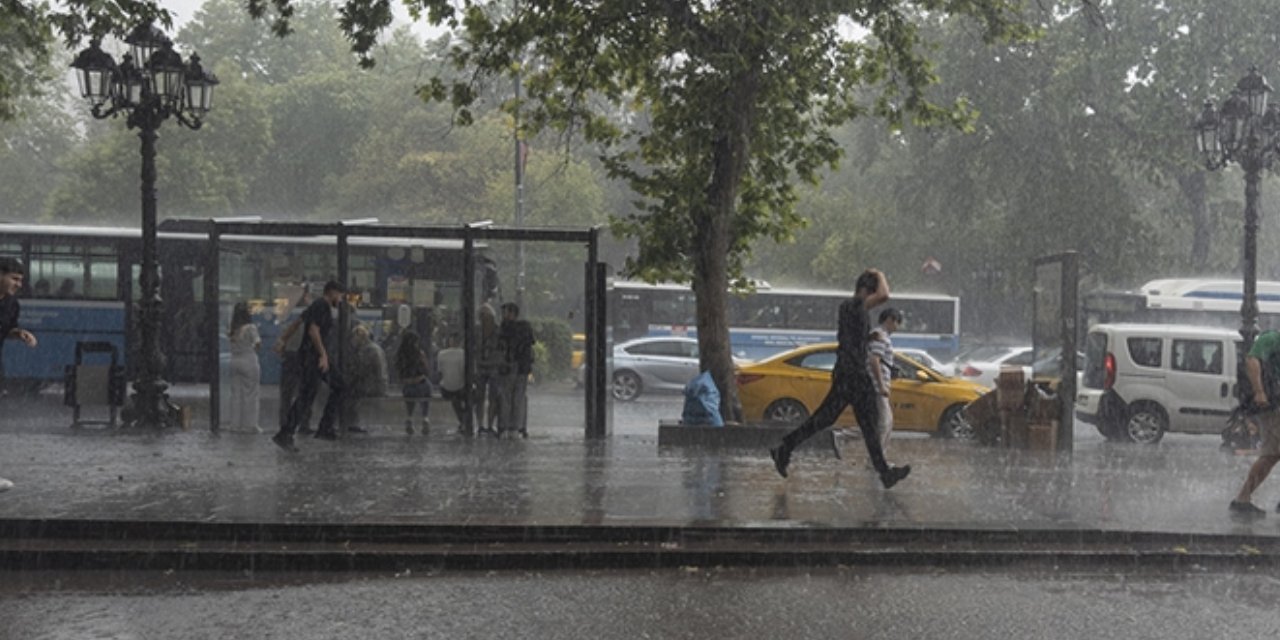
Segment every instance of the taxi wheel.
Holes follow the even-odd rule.
[[[1139,402],[1131,406],[1128,419],[1123,428],[1126,436],[1133,442],[1143,444],[1154,444],[1160,441],[1168,427],[1168,419],[1164,410],[1160,405],[1150,402]]]
[[[806,407],[799,401],[788,398],[784,398],[771,403],[765,411],[764,416],[766,421],[780,422],[788,424],[798,424],[807,418],[809,413]]]
[[[958,404],[947,408],[942,415],[939,422],[939,432],[948,438],[959,440],[973,440],[976,436],[976,429],[964,418],[963,411],[966,405]]]
[[[624,370],[615,373],[613,377],[612,392],[614,399],[620,401],[631,401],[636,399],[640,395],[642,387],[642,383],[639,377],[635,372]]]

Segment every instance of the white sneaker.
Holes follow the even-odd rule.
[[[15,486],[13,482],[3,478],[0,478],[0,492],[3,492],[13,488]]]

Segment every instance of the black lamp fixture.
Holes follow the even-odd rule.
[[[1270,168],[1280,151],[1280,105],[1267,103],[1272,89],[1255,65],[1237,84],[1219,110],[1212,99],[1206,100],[1200,114],[1193,124],[1199,150],[1205,165],[1210,170],[1217,170],[1234,162],[1240,165],[1245,174],[1245,235],[1244,240],[1242,322],[1240,331],[1247,351],[1259,333],[1257,297],[1257,236],[1259,225],[1259,186],[1261,170]]]
[[[126,115],[128,129],[138,129],[141,143],[142,222],[140,288],[142,294],[139,311],[140,359],[129,405],[122,414],[126,425],[157,427],[176,426],[179,416],[178,409],[169,402],[164,381],[165,358],[160,348],[159,335],[162,313],[156,243],[155,145],[159,125],[170,117],[189,129],[199,129],[212,105],[213,90],[219,80],[201,66],[199,57],[193,54],[185,64],[168,37],[150,23],[143,23],[132,30],[124,40],[131,48],[118,65],[97,39],[77,55],[71,66],[75,70],[82,97],[89,103],[91,114],[98,119]]]

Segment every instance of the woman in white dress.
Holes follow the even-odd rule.
[[[260,365],[257,351],[262,343],[259,333],[253,322],[246,302],[240,302],[234,307],[229,332],[231,385],[229,423],[231,431],[262,432],[259,422],[260,376]]]

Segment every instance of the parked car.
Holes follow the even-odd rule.
[[[573,333],[572,338],[571,368],[578,369],[583,363],[585,351],[586,337],[584,333]]]
[[[798,424],[817,408],[830,388],[832,371],[836,361],[837,343],[822,343],[802,347],[776,355],[760,362],[740,367],[737,376],[739,396],[746,421],[774,421]],[[895,366],[890,397],[894,412],[895,430],[924,432],[962,439],[972,438],[975,432],[960,414],[966,405],[987,391],[985,387],[971,382],[946,376],[899,353],[895,353]],[[836,424],[857,425],[851,410],[846,409]]]
[[[993,386],[1001,367],[1007,365],[1030,367],[1033,363],[1033,348],[1029,345],[1022,346],[994,346],[980,347],[958,359],[953,366],[954,375],[988,387]]]
[[[615,346],[612,353],[612,394],[615,399],[621,401],[631,401],[648,392],[682,392],[686,383],[700,372],[700,366],[698,342],[693,338],[666,336],[638,338]],[[735,365],[748,362],[735,357]]]
[[[1232,330],[1209,327],[1141,324],[1101,324],[1090,328],[1085,341],[1085,363],[1082,382],[1076,398],[1076,418],[1095,426],[1107,439],[1149,443],[1158,442],[1166,432],[1220,433],[1236,404],[1234,389],[1236,382],[1237,358],[1242,346],[1239,334]]]
[[[895,355],[899,354],[908,356],[912,360],[929,368],[935,371],[942,372],[946,370],[946,366],[925,350],[912,348],[896,348],[895,346],[894,351]]]

